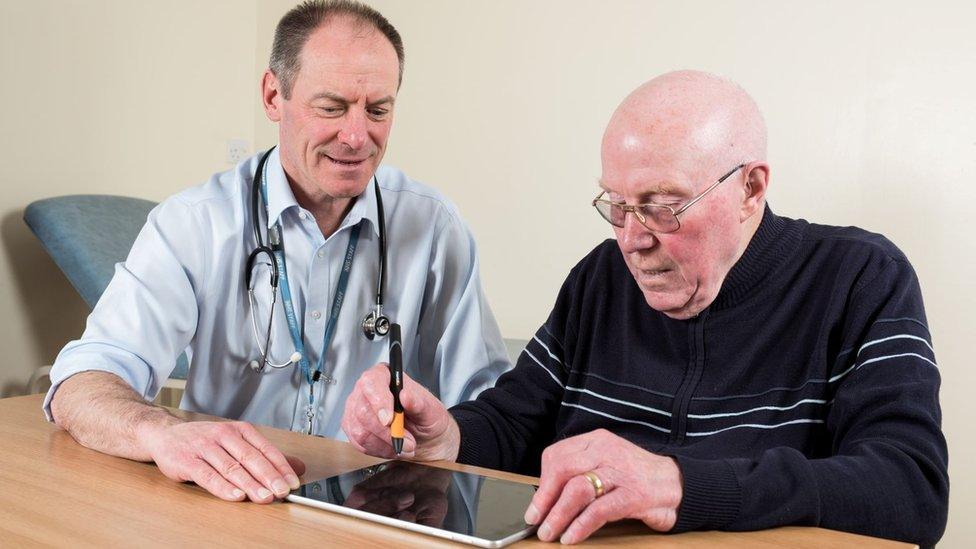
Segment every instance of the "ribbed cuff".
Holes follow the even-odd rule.
[[[682,501],[679,507],[677,521],[671,532],[676,533],[694,530],[703,530],[722,529],[737,518],[741,507],[741,489],[731,465],[723,460],[705,460],[675,456],[683,477],[683,492]]]
[[[458,426],[460,434],[460,442],[457,463],[493,468],[498,468],[497,463],[493,463],[490,457],[499,453],[497,448],[487,449],[483,447],[484,438],[477,436],[480,428],[483,433],[485,429],[480,415],[456,406],[448,410],[454,418]]]

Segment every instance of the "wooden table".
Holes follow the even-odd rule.
[[[165,478],[154,465],[109,456],[81,447],[66,433],[43,419],[41,394],[0,400],[0,547],[18,547],[42,545],[116,547],[234,546],[355,547],[465,547],[435,538],[290,503],[259,504],[223,502],[194,485],[177,483]],[[631,521],[607,526],[585,543],[590,546],[694,548],[721,546],[750,549],[844,547],[861,549],[911,547],[905,544],[817,528],[787,528],[745,533],[697,532],[675,535],[653,534],[639,522]],[[285,453],[300,457],[308,466],[303,480],[313,480],[382,461],[359,453],[346,443],[303,435],[279,429],[258,428]],[[443,467],[477,472],[523,482],[536,480],[529,477],[445,463]],[[515,547],[556,547],[533,538],[517,543]],[[193,419],[212,419],[207,416],[178,411],[180,415]]]

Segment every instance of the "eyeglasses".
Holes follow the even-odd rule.
[[[671,233],[677,231],[680,227],[679,216],[732,175],[747,164],[740,164],[724,175],[720,179],[677,210],[670,206],[652,203],[629,205],[625,203],[615,202],[602,198],[608,191],[602,191],[591,203],[601,216],[615,227],[623,228],[627,213],[631,212],[645,228],[656,233]]]

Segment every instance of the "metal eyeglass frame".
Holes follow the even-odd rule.
[[[681,226],[679,216],[740,169],[748,165],[744,163],[737,166],[724,175],[713,184],[677,210],[667,205],[651,203],[632,205],[615,202],[601,198],[608,191],[604,190],[593,199],[592,204],[602,218],[615,227],[622,228],[624,224],[616,225],[597,205],[601,203],[605,204],[610,208],[620,208],[624,213],[624,218],[628,212],[633,213],[643,227],[652,232],[666,234],[676,232]],[[675,220],[675,228],[670,230],[658,229],[649,227],[646,222],[646,216],[639,210],[643,208],[656,208],[669,211]]]

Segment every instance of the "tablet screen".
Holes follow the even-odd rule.
[[[302,503],[320,502],[421,526],[485,540],[501,540],[530,529],[523,519],[523,515],[535,492],[535,486],[492,478],[470,473],[458,472],[407,461],[391,461],[302,485],[289,499]]]

